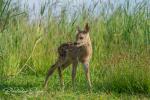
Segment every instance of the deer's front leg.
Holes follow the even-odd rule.
[[[73,90],[75,87],[75,81],[76,73],[78,62],[76,60],[74,63],[73,61],[72,68],[72,80]]]
[[[63,66],[61,66],[59,67],[58,68],[58,73],[59,75],[61,88],[64,88],[64,81],[62,73],[62,68],[60,68]]]
[[[89,62],[84,62],[83,64],[85,72],[86,78],[88,82],[89,87],[91,90],[92,85],[91,84],[90,75]]]

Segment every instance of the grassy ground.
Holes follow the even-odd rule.
[[[130,93],[122,92],[124,93],[119,93],[114,91],[110,91],[103,89],[98,89],[96,84],[93,83],[93,89],[90,93],[90,91],[88,91],[86,84],[83,82],[79,82],[79,79],[75,91],[72,90],[69,77],[67,78],[64,91],[60,89],[56,75],[54,80],[54,77],[53,80],[50,80],[50,83],[48,87],[48,90],[43,90],[41,85],[44,77],[40,76],[34,76],[24,75],[22,76],[7,80],[8,81],[3,82],[0,87],[0,95],[1,99],[15,99],[13,100],[20,99],[39,99],[41,100],[46,99],[69,100],[71,99],[72,100],[80,99],[81,100],[85,99],[92,100],[98,99],[103,100],[111,99],[112,100],[117,100],[121,99],[128,100],[128,99],[132,100],[143,99],[147,100],[150,98],[148,94]]]
[[[150,49],[150,27],[149,0],[143,0],[139,3],[132,5],[130,1],[127,1],[123,4],[118,4],[117,6],[113,6],[113,4],[107,4],[100,2],[99,3],[89,7],[84,6],[79,8],[76,13],[75,11],[70,19],[67,12],[69,4],[64,7],[63,6],[58,18],[53,15],[51,6],[45,5],[41,6],[41,11],[39,15],[39,19],[30,23],[29,20],[29,13],[26,7],[23,13],[18,6],[13,5],[10,0],[5,0],[8,2],[2,2],[3,0],[0,3],[0,99],[50,99],[95,99],[132,99],[149,99],[150,97]],[[61,43],[75,40],[76,26],[78,25],[82,28],[87,21],[90,26],[90,32],[93,48],[93,56],[90,63],[90,70],[93,87],[93,91],[89,93],[82,66],[78,66],[76,81],[76,88],[73,92],[71,84],[71,66],[64,71],[65,87],[64,92],[60,88],[57,72],[50,78],[47,92],[43,90],[42,85],[47,71],[50,65],[54,63],[57,57],[57,48]],[[48,14],[44,15],[44,7],[49,7]],[[97,7],[100,13],[93,15],[98,11],[93,9]]]

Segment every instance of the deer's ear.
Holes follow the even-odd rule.
[[[90,29],[88,23],[87,24],[86,22],[85,27],[84,29],[86,33],[88,33]]]

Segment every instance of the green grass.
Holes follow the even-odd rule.
[[[75,13],[73,17],[68,20],[67,8],[62,7],[61,15],[59,21],[51,12],[51,8],[48,15],[45,15],[48,19],[40,19],[36,21],[29,24],[28,19],[28,13],[26,7],[24,13],[20,14],[22,12],[14,5],[9,5],[10,0],[7,2],[0,2],[0,15],[1,13],[0,22],[0,91],[0,99],[27,99],[49,99],[47,98],[56,99],[103,99],[128,99],[149,99],[150,97],[150,50],[150,32],[149,25],[150,21],[149,6],[148,7],[149,1],[148,0],[144,0],[134,6],[130,8],[130,2],[126,1],[123,5],[117,5],[110,15],[105,8],[105,4],[101,4],[100,8],[99,8],[102,12],[96,16],[93,16],[92,10],[88,11],[86,7],[84,7],[77,13]],[[82,66],[78,66],[76,81],[76,90],[74,91],[72,90],[71,81],[71,66],[64,71],[65,87],[64,91],[61,90],[59,84],[59,80],[57,72],[50,78],[48,87],[48,91],[43,90],[42,85],[44,81],[45,75],[50,65],[54,63],[57,58],[57,48],[61,43],[69,41],[74,41],[75,39],[76,26],[84,27],[84,23],[88,22],[90,26],[90,34],[92,42],[93,48],[93,56],[91,60],[90,67],[91,78],[93,86],[92,91],[93,92],[89,92],[87,87],[88,87]],[[44,17],[43,12],[44,14],[44,6],[49,7],[45,5],[40,9],[42,9],[40,17]],[[114,6],[108,4],[109,9]],[[21,15],[14,16],[16,13]],[[88,9],[94,9],[93,7]],[[5,5],[7,6],[5,9]],[[10,7],[11,9],[7,9]]]
[[[0,87],[0,95],[1,99],[22,99],[22,98],[27,99],[50,99],[48,98],[54,99],[58,99],[62,100],[67,99],[71,100],[80,99],[89,99],[87,100],[96,99],[118,99],[131,99],[135,100],[140,98],[143,99],[149,99],[149,95],[148,94],[134,93],[126,93],[128,92],[119,93],[115,91],[109,91],[106,89],[97,86],[104,85],[101,83],[94,83],[92,92],[89,92],[87,88],[86,84],[82,84],[86,81],[83,81],[84,79],[81,81],[77,80],[76,86],[77,86],[75,91],[72,90],[71,85],[71,80],[70,78],[66,78],[65,83],[65,91],[62,91],[59,85],[59,80],[58,82],[57,77],[55,73],[54,78],[51,79],[49,83],[48,90],[44,90],[41,85],[42,85],[43,79],[45,77],[41,76],[25,75],[24,75],[14,78],[7,79]],[[100,85],[95,85],[98,84]],[[94,79],[93,81],[95,81]]]

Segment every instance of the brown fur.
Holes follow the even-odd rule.
[[[51,76],[56,69],[58,69],[59,76],[60,78],[60,83],[62,87],[64,84],[63,80],[62,71],[71,64],[72,64],[72,83],[74,88],[74,84],[76,73],[78,63],[81,62],[83,64],[84,68],[87,81],[88,81],[89,87],[91,87],[90,74],[89,69],[89,65],[90,59],[92,55],[92,46],[89,34],[89,28],[88,24],[86,24],[84,29],[82,32],[79,28],[78,31],[78,32],[76,36],[76,40],[75,42],[71,42],[65,43],[61,45],[60,46],[58,49],[58,55],[59,53],[58,59],[55,64],[51,66],[47,73],[44,85],[46,88],[49,76]]]

